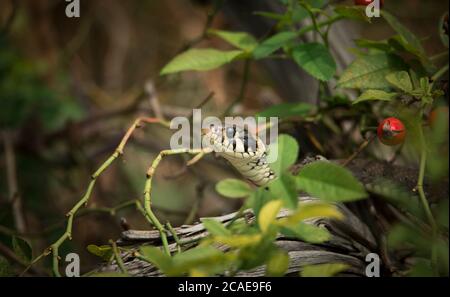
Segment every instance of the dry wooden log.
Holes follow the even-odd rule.
[[[316,218],[305,222],[327,229],[332,236],[330,240],[322,244],[312,244],[296,239],[287,237],[280,234],[276,240],[276,244],[287,251],[291,259],[287,274],[297,275],[302,266],[306,265],[338,262],[348,264],[351,268],[344,274],[349,275],[364,275],[365,265],[364,259],[367,254],[376,250],[376,240],[367,226],[359,219],[343,204],[335,204],[343,214],[345,219],[341,221],[332,220],[324,218]],[[132,230],[123,231],[121,239],[117,241],[118,245],[132,245],[143,244],[160,245],[159,233],[155,230],[146,231]],[[127,252],[122,254],[125,267],[132,276],[159,276],[162,274],[150,264],[133,257],[132,252]],[[202,223],[192,225],[185,225],[174,228],[181,243],[197,242],[208,235]],[[265,272],[264,266],[252,270],[239,272],[237,276],[263,276]],[[120,271],[114,262],[108,265],[104,264],[98,271],[105,272]],[[233,213],[213,218],[227,225],[237,213]],[[249,210],[244,212],[243,219],[251,224],[255,218],[252,212]],[[317,199],[307,196],[301,196],[299,202],[309,202]],[[287,217],[289,210],[284,209],[279,213],[278,218]],[[176,243],[172,242],[169,246],[171,251],[176,251]],[[221,246],[222,250],[226,250],[226,246]],[[170,241],[173,235],[168,234]]]
[[[279,234],[275,243],[288,252],[290,259],[290,264],[286,275],[297,275],[303,266],[307,265],[327,263],[344,263],[351,267],[339,275],[346,276],[364,276],[366,265],[365,258],[368,253],[377,252],[382,258],[382,270],[384,275],[393,274],[400,265],[396,259],[391,259],[392,255],[387,255],[383,242],[383,238],[386,226],[389,222],[384,213],[377,213],[376,208],[372,203],[376,200],[372,197],[364,201],[345,204],[335,204],[344,216],[344,220],[335,220],[324,218],[316,218],[305,222],[328,230],[331,235],[330,241],[319,244],[313,244]],[[386,162],[369,161],[356,159],[348,166],[354,174],[365,184],[373,182],[376,178],[383,177],[396,181],[408,187],[415,185],[416,170],[394,166]],[[121,238],[117,241],[118,245],[138,248],[142,243],[157,246],[161,245],[159,234],[156,230],[145,231],[135,230],[122,231]],[[152,265],[133,256],[133,251],[122,253],[123,262],[129,274],[136,276],[162,276],[161,272]],[[195,246],[198,241],[209,235],[200,221],[199,223],[192,225],[185,225],[174,228],[184,249]],[[240,271],[236,276],[264,276],[266,267],[262,266],[248,271]],[[114,261],[110,264],[105,263],[98,268],[97,272],[120,272],[118,265]],[[222,216],[215,217],[215,219],[226,225],[235,217],[237,213],[233,213]],[[252,224],[255,218],[251,210],[246,210],[241,218]],[[170,251],[175,251],[177,246],[173,239],[172,234],[168,234]],[[300,195],[299,202],[310,202],[318,199],[308,196]],[[290,212],[284,208],[277,217],[281,218],[287,216]],[[448,183],[441,191],[448,192]],[[226,250],[227,246],[220,246],[221,249]]]

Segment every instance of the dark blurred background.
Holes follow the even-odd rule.
[[[0,5],[0,27],[4,29],[0,42],[0,129],[2,134],[0,149],[0,240],[4,240],[9,233],[18,231],[31,241],[35,256],[63,232],[64,215],[83,194],[90,175],[113,151],[132,120],[140,115],[152,116],[159,112],[170,118],[176,115],[186,115],[213,91],[215,96],[203,106],[203,114],[220,115],[238,95],[243,73],[243,61],[208,72],[190,72],[168,77],[159,77],[159,70],[181,50],[201,36],[210,13],[215,9],[216,2],[204,0],[130,1],[108,0],[89,1],[81,0],[81,18],[67,18],[65,14],[66,1],[60,0],[1,0]],[[148,126],[139,130],[126,148],[124,157],[108,169],[100,179],[89,203],[89,208],[99,208],[95,211],[86,211],[76,220],[73,237],[77,239],[63,245],[61,254],[71,251],[79,252],[83,260],[82,267],[87,270],[98,260],[86,252],[87,244],[104,244],[120,235],[122,217],[132,229],[147,229],[147,223],[133,207],[125,208],[112,217],[105,209],[141,197],[147,167],[159,151],[168,147],[169,133],[162,128]],[[184,157],[173,157],[162,163],[154,182],[153,203],[158,217],[175,225],[192,222],[199,217],[223,214],[235,210],[240,204],[220,197],[214,190],[214,184],[225,177],[236,174],[222,161],[209,156],[182,174]],[[234,113],[250,114],[267,106],[286,101],[316,102],[317,84],[297,68],[283,62],[267,61],[251,64],[249,84],[243,102],[235,108]],[[432,55],[443,51],[436,29],[443,12],[448,10],[448,2],[444,0],[385,0],[385,8],[395,14],[407,26],[424,40],[427,52]],[[270,33],[271,24],[253,11],[276,11],[282,8],[276,0],[246,1],[226,0],[212,19],[211,28],[247,31],[260,38]],[[394,33],[383,20],[375,20],[372,24],[352,23],[340,24],[335,30],[334,43],[347,51],[352,48],[352,39],[359,37],[379,39],[386,38]],[[228,45],[216,38],[205,38],[194,46],[228,49]],[[144,90],[150,84],[156,92],[150,97]],[[306,146],[302,146],[302,154],[317,153]],[[342,57],[342,67],[351,60],[351,55]],[[353,1],[337,1],[348,5]],[[11,207],[18,199],[19,207]],[[337,151],[333,157],[341,157]]]

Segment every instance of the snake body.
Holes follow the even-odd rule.
[[[207,130],[203,137],[216,153],[218,155],[224,158],[246,178],[257,186],[263,186],[276,177],[267,162],[267,150],[263,141],[256,136],[251,135],[247,129],[241,128],[234,125],[232,126],[214,126]]]

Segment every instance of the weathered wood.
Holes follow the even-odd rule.
[[[305,222],[328,230],[332,236],[326,243],[315,245],[281,235],[276,239],[276,244],[287,251],[291,259],[287,274],[297,274],[301,267],[306,265],[336,262],[349,264],[351,268],[345,274],[363,275],[365,266],[364,261],[365,255],[376,249],[376,242],[374,237],[367,226],[360,220],[343,204],[335,204],[345,217],[343,221],[338,221],[322,218],[308,220]],[[160,245],[160,240],[158,232],[154,230],[147,231],[135,230],[127,230],[122,233],[121,239],[117,241],[119,245],[130,245],[143,244]],[[150,264],[133,257],[131,253],[123,253],[123,258],[127,269],[132,276],[160,276],[159,272]],[[209,235],[202,223],[192,225],[186,225],[174,228],[181,242],[189,242],[196,241]],[[239,272],[237,276],[262,276],[265,272],[264,266],[248,271]],[[226,225],[232,220],[236,213],[213,218]],[[109,265],[102,266],[98,271],[118,271],[118,268],[114,262]],[[255,218],[252,212],[249,210],[244,212],[243,218],[249,223],[253,222]],[[299,197],[300,202],[310,202],[317,199],[307,196]],[[172,239],[172,234],[167,234],[171,243],[169,247],[171,251],[175,251],[176,245]],[[287,217],[289,210],[284,209],[279,213],[278,218]],[[347,234],[354,234],[353,239]],[[224,246],[220,246],[224,250],[228,249]]]
[[[368,253],[375,252],[382,256],[382,269],[387,273],[393,273],[393,268],[399,264],[383,252],[386,247],[380,246],[381,238],[385,236],[373,222],[383,221],[383,224],[389,223],[381,214],[369,209],[374,207],[372,203],[376,200],[372,197],[365,201],[345,204],[335,204],[345,217],[340,221],[324,218],[309,219],[305,222],[327,229],[331,235],[330,241],[319,244],[311,244],[295,238],[288,238],[282,234],[278,235],[275,243],[288,252],[290,259],[290,264],[286,275],[297,275],[303,266],[307,265],[338,262],[348,264],[350,268],[339,275],[344,276],[364,276],[366,264],[365,258]],[[381,177],[393,180],[409,188],[415,184],[417,170],[395,166],[386,162],[381,162],[355,159],[348,167],[364,184],[368,184]],[[123,246],[131,246],[137,249],[139,245],[146,244],[160,246],[161,244],[158,231],[154,230],[147,231],[135,230],[123,231],[117,243]],[[132,256],[132,252],[122,253],[126,269],[132,276],[162,276],[161,272],[150,264]],[[183,248],[191,248],[197,242],[208,235],[202,223],[191,225],[185,225],[174,228],[181,242],[185,244]],[[240,271],[236,276],[264,276],[266,267],[262,266],[248,271]],[[100,265],[97,271],[106,272],[119,271],[116,262]],[[213,218],[226,225],[232,220],[236,213]],[[248,210],[242,215],[246,222],[251,224],[255,218],[252,211]],[[301,195],[298,201],[307,203],[318,199],[312,197]],[[176,251],[176,245],[171,234],[167,234],[170,242],[169,247],[171,251]],[[284,209],[279,213],[278,218],[287,217],[289,210]],[[448,184],[440,190],[448,194]],[[226,250],[227,246],[219,246],[221,250]],[[306,162],[301,162],[300,167]]]

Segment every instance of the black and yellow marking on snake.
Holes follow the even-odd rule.
[[[206,138],[208,143],[212,145],[216,153],[229,161],[231,165],[237,169],[243,176],[258,186],[262,186],[266,184],[271,180],[275,178],[275,174],[270,168],[266,161],[267,155],[267,150],[265,145],[260,138],[251,134],[247,129],[238,127],[235,125],[226,127],[212,127],[202,135]]]

